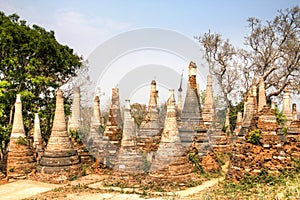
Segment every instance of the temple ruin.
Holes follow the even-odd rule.
[[[32,172],[36,165],[36,161],[34,155],[34,151],[30,143],[25,134],[24,126],[23,122],[22,109],[21,95],[17,94],[15,105],[15,110],[12,131],[10,137],[10,141],[8,145],[7,162],[7,177],[15,178],[24,176]]]
[[[79,157],[77,152],[74,148],[71,140],[68,134],[64,111],[64,102],[62,90],[58,89],[56,97],[56,105],[53,125],[51,134],[48,142],[44,152],[38,164],[37,171],[40,173],[51,174],[55,173],[58,174],[63,173],[67,173],[67,175],[78,174],[80,171],[81,165]]]

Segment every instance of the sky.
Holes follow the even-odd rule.
[[[210,30],[213,33],[218,33],[227,38],[236,46],[243,47],[244,38],[249,32],[247,21],[248,17],[255,17],[264,21],[273,19],[278,13],[277,11],[281,9],[291,8],[300,4],[300,0],[190,0],[93,0],[86,1],[72,0],[53,0],[49,1],[33,0],[0,0],[0,10],[7,14],[17,13],[23,19],[27,21],[30,25],[35,24],[54,31],[57,39],[61,43],[69,46],[79,55],[93,63],[93,56],[99,47],[119,35],[135,30],[139,30],[145,28],[153,28],[162,29],[174,36],[181,35],[196,43],[194,36],[202,35]],[[164,63],[161,68],[169,69],[174,68],[161,77],[149,72],[148,77],[141,77],[147,82],[141,83],[133,90],[137,92],[123,98],[132,98],[136,101],[143,99],[146,104],[144,89],[150,86],[141,87],[151,81],[149,77],[158,77],[157,82],[161,82],[161,90],[166,91],[162,99],[167,99],[167,92],[169,87],[173,88],[178,87],[178,83],[171,84],[162,82],[164,78],[174,70],[179,78],[182,71],[177,65],[188,65],[187,61],[180,58],[183,56],[174,54],[173,49],[166,51],[157,51],[163,47],[156,46],[156,49],[144,49],[137,51],[133,54],[133,49],[126,49],[110,62],[104,65],[110,66],[110,70],[99,70],[99,62],[93,66],[90,67],[93,74],[98,77],[104,77],[101,82],[100,78],[93,80],[100,83],[104,96],[109,97],[109,91],[111,87],[115,86],[121,81],[125,82],[136,73],[138,68],[153,65],[152,69],[157,69],[159,62]],[[119,72],[119,77],[112,78],[111,73]],[[110,80],[110,85],[103,85],[103,80]],[[139,63],[139,66],[135,66],[135,72],[133,72],[132,63]],[[200,86],[205,85],[205,80],[200,80]],[[174,62],[166,62],[161,60],[169,59]],[[184,70],[184,77],[187,77],[187,70]],[[100,57],[103,55],[97,54],[96,57]],[[137,93],[142,97],[139,99]]]
[[[253,0],[249,1],[243,0],[211,0],[207,1],[201,0],[97,0],[82,1],[76,0],[71,1],[67,0],[53,0],[49,1],[33,0],[0,0],[0,9],[7,14],[17,13],[30,24],[37,24],[49,30],[54,30],[58,41],[71,47],[79,54],[87,58],[92,51],[100,44],[104,41],[119,33],[142,27],[156,27],[174,30],[190,37],[196,36],[204,33],[209,30],[222,34],[225,38],[229,38],[235,45],[242,45],[244,36],[248,33],[247,22],[247,17],[255,17],[264,20],[271,19],[277,14],[277,10],[289,8],[300,4],[300,0]]]

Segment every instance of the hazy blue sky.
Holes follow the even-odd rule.
[[[130,30],[143,27],[158,27],[173,30],[184,34],[191,38],[196,35],[202,34],[210,29],[213,32],[221,33],[224,37],[228,38],[235,44],[239,45],[243,43],[243,38],[248,32],[246,19],[253,16],[264,20],[271,19],[277,15],[277,10],[282,9],[289,8],[300,4],[300,0],[206,0],[143,0],[97,0],[84,1],[56,0],[47,1],[35,0],[0,0],[0,10],[4,11],[6,14],[17,13],[24,19],[31,23],[35,23],[48,29],[54,30],[59,41],[72,47],[78,53],[84,55],[85,59],[101,43],[111,37],[119,33]]]
[[[89,59],[90,73],[94,83],[104,93],[103,97],[109,99],[111,87],[121,86],[120,98],[131,98],[133,102],[148,102],[148,95],[144,95],[152,79],[156,79],[161,100],[165,101],[167,97],[169,88],[178,88],[180,74],[184,70],[184,77],[187,77],[187,68],[189,60],[180,59],[180,56],[188,57],[192,51],[176,56],[172,55],[173,47],[168,53],[155,49],[141,49],[134,51],[125,48],[139,39],[130,37],[122,46],[118,42],[115,46],[111,41],[107,48],[95,56],[93,62],[91,53],[99,46],[103,46],[104,42],[117,35],[133,30],[139,30],[143,28],[157,28],[174,31],[188,37],[196,46],[187,42],[185,47],[191,47],[198,52],[200,48],[192,37],[203,34],[209,30],[222,34],[224,38],[229,38],[233,44],[239,46],[243,45],[244,37],[248,34],[247,21],[248,17],[255,17],[264,20],[274,19],[278,10],[292,7],[300,4],[300,0],[180,0],[91,0],[87,1],[55,0],[48,1],[34,0],[0,0],[0,9],[7,14],[17,13],[30,24],[36,24],[54,31],[59,42],[67,45],[74,49],[76,53]],[[201,55],[192,60],[197,63],[200,76],[197,78],[200,84],[200,90],[205,89],[205,82],[207,67],[199,68]],[[178,49],[184,50],[179,40],[175,40],[168,43],[176,43]],[[105,63],[103,61],[120,49],[126,49],[121,51]],[[120,84],[123,80],[130,96],[124,93],[125,89]],[[144,73],[146,68],[153,69],[151,73]],[[136,88],[129,88],[129,81]],[[138,83],[136,78],[131,77],[139,77],[142,81]],[[152,35],[143,40],[154,39]],[[163,42],[158,39],[158,44]]]

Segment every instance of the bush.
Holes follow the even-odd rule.
[[[20,145],[24,145],[25,146],[29,145],[28,140],[25,138],[21,136],[17,139],[17,144]]]
[[[249,142],[255,145],[259,144],[260,137],[261,135],[261,131],[258,129],[251,131],[248,138],[248,142]]]

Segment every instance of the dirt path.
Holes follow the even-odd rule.
[[[58,200],[60,199],[75,200],[82,200],[103,199],[108,200],[127,199],[138,200],[145,199],[141,194],[126,194],[127,190],[128,189],[128,193],[133,193],[132,188],[127,188],[122,189],[117,187],[115,188],[111,188],[103,187],[101,181],[102,177],[98,175],[92,175],[81,177],[81,179],[71,182],[71,186],[81,185],[85,184],[89,188],[95,189],[99,189],[99,192],[94,192],[92,193],[88,191],[74,192],[68,192],[62,197],[55,198]],[[44,197],[41,193],[51,191],[50,193],[56,193],[52,191],[55,188],[64,187],[63,185],[57,184],[52,184],[28,180],[19,180],[11,183],[0,185],[0,200],[15,200],[33,197],[38,199]],[[201,185],[184,190],[173,192],[168,192],[164,193],[154,192],[153,193],[149,192],[148,194],[163,197],[150,198],[148,197],[147,199],[188,199],[192,196],[194,196],[211,187],[215,185],[219,182],[224,180],[224,176],[219,178],[215,178],[208,181],[203,182]],[[222,171],[226,173],[228,167],[228,163],[223,167]],[[109,191],[105,192],[105,190],[113,190]],[[137,190],[134,192],[138,192]]]
[[[15,200],[27,198],[43,192],[49,191],[57,187],[60,187],[61,185],[45,183],[35,181],[27,180],[20,180],[18,181],[6,184],[0,185],[0,194],[1,200]]]

